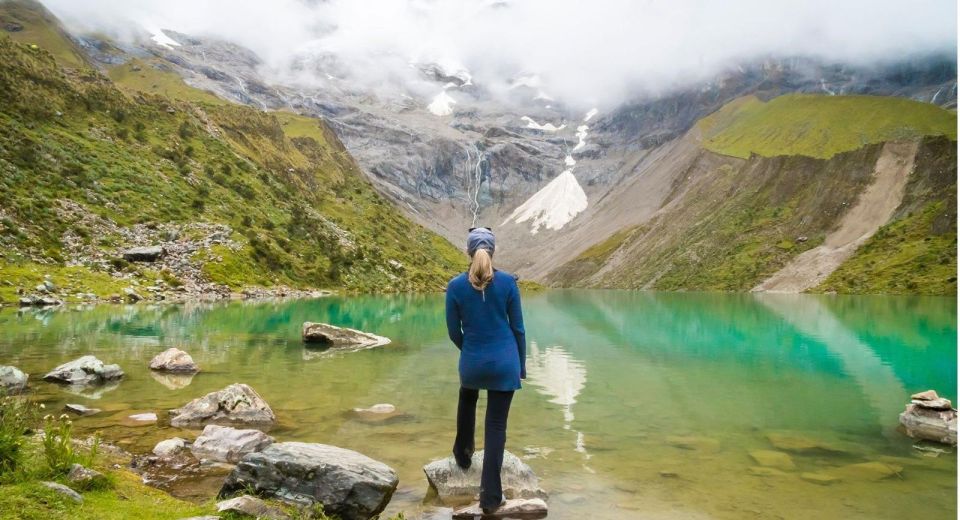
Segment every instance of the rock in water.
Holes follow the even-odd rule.
[[[242,424],[257,425],[273,425],[276,421],[275,414],[267,403],[247,384],[235,383],[223,389],[194,400],[179,408],[170,411],[171,425],[177,427],[196,427],[210,423]]]
[[[911,402],[906,407],[905,411],[899,415],[899,420],[909,437],[927,440],[952,445],[957,445],[957,432],[958,428],[957,411],[952,408],[952,404],[949,400],[939,397],[935,391],[929,390],[911,396]]]
[[[259,451],[273,443],[274,439],[258,430],[252,429],[238,429],[214,425],[207,425],[200,436],[195,440],[191,447],[191,451],[195,457],[209,459],[222,462],[237,463],[247,454]]]
[[[483,457],[483,449],[473,454],[471,467],[466,471],[457,466],[455,460],[452,456],[432,462],[423,467],[430,486],[435,489],[441,501],[450,502],[472,497],[480,492],[480,479]],[[506,498],[546,498],[546,494],[539,486],[538,478],[530,467],[510,452],[505,451],[501,473],[502,487]]]
[[[79,404],[67,403],[64,408],[65,410],[80,416],[88,416],[93,415],[100,412],[100,409],[92,408]]]
[[[397,474],[392,468],[357,452],[329,445],[294,442],[273,443],[262,451],[244,456],[225,482],[220,492],[221,497],[246,489],[252,488],[259,494],[302,505],[322,504],[325,513],[338,516],[344,520],[367,520],[381,512],[385,508],[398,484]]]
[[[284,520],[290,517],[278,508],[271,506],[262,500],[258,498],[248,495],[244,495],[217,503],[218,512],[229,512],[245,516],[250,516],[259,519]]]
[[[178,373],[194,373],[200,371],[190,355],[186,352],[176,348],[169,348],[152,359],[149,366],[151,370],[155,370]]]
[[[787,454],[782,452],[771,450],[752,450],[750,455],[755,461],[760,466],[776,468],[783,470],[791,470],[795,469],[795,465],[791,457]]]
[[[155,455],[162,458],[170,458],[175,456],[182,452],[186,447],[187,442],[183,439],[178,437],[173,438],[164,440],[157,443],[153,449],[154,456]]]
[[[547,506],[543,499],[535,498],[533,499],[516,499],[508,500],[502,505],[492,515],[485,515],[479,505],[477,504],[456,510],[453,514],[453,519],[473,520],[477,518],[500,518],[523,519],[534,519],[546,517],[548,512]]]
[[[74,385],[80,385],[101,384],[122,378],[124,374],[117,364],[106,365],[94,356],[88,355],[61,365],[57,367],[43,377],[44,381]]]
[[[135,262],[152,262],[157,260],[165,254],[165,249],[161,246],[147,246],[145,247],[134,247],[123,252],[123,258],[128,261]]]
[[[304,322],[302,329],[302,337],[304,342],[339,347],[349,346],[354,347],[372,347],[386,345],[392,341],[388,338],[348,328],[342,328],[324,323]]]
[[[6,395],[18,394],[25,390],[29,375],[12,366],[0,366],[0,394],[8,394]]]

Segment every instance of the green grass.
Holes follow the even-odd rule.
[[[86,60],[81,52],[73,43],[55,20],[52,14],[37,2],[30,0],[8,0],[0,3],[0,24],[7,23],[19,24],[23,29],[19,31],[5,32],[11,39],[29,46],[34,45],[51,53],[58,62],[64,66],[78,68],[86,66]]]
[[[120,87],[128,90],[159,95],[175,99],[210,104],[226,104],[226,101],[209,92],[189,86],[183,80],[177,73],[171,70],[164,70],[162,64],[157,60],[144,60],[134,59],[124,64],[115,66],[108,70],[108,77]]]
[[[709,150],[725,155],[747,158],[753,153],[762,156],[801,155],[827,159],[841,152],[856,150],[864,145],[892,140],[941,135],[957,140],[957,119],[955,113],[930,104],[902,98],[874,96],[837,96],[798,94],[791,94],[775,98],[765,103],[752,96],[735,100],[699,122],[698,126],[703,135],[703,146]]]
[[[110,226],[141,224],[210,222],[229,225],[241,249],[206,251],[198,255],[210,280],[232,286],[281,284],[297,288],[344,288],[351,291],[440,290],[462,261],[454,245],[409,220],[377,193],[333,133],[320,120],[284,113],[265,113],[249,107],[207,100],[209,94],[188,87],[166,73],[160,75],[171,88],[155,88],[175,97],[136,92],[130,83],[121,92],[111,80],[88,68],[66,75],[49,53],[0,38],[0,245],[6,253],[0,261],[0,281],[9,272],[30,279],[23,272],[47,269],[62,267],[68,256],[62,240],[67,233],[113,257],[126,244]],[[87,264],[91,284],[111,292],[116,290],[97,268]],[[11,302],[11,290],[0,282],[0,297]]]
[[[75,296],[75,292],[92,293],[101,298],[107,298],[114,294],[123,295],[122,290],[130,285],[128,281],[116,278],[107,273],[99,272],[80,266],[43,265],[32,263],[8,263],[0,262],[0,302],[15,302],[20,297],[16,290],[21,287],[28,293],[34,293],[34,288],[45,281],[45,276],[49,275],[58,290],[63,289],[69,294],[65,299],[66,303],[84,300]],[[137,271],[143,279],[153,281],[156,273],[148,270]]]
[[[936,233],[932,231],[939,216],[946,215],[948,211],[943,202],[931,203],[922,210],[895,221],[883,227],[856,251],[854,255],[837,269],[819,286],[812,292],[827,292],[869,294],[902,294],[955,295],[957,290],[957,248],[956,231]]]

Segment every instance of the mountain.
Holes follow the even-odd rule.
[[[957,169],[947,148],[956,138],[956,57],[938,54],[898,57],[869,66],[798,57],[774,57],[735,64],[708,82],[682,85],[611,107],[574,107],[551,97],[550,88],[535,73],[516,76],[505,93],[494,91],[457,63],[413,63],[421,78],[416,89],[376,90],[351,80],[338,56],[311,50],[296,55],[289,71],[270,71],[256,54],[231,42],[161,29],[124,42],[93,33],[69,36],[85,56],[124,89],[201,102],[233,101],[276,114],[287,133],[298,126],[285,111],[322,119],[341,141],[379,192],[413,219],[459,245],[470,225],[490,225],[498,235],[498,264],[523,276],[557,285],[739,290],[762,289],[765,279],[815,255],[852,281],[804,281],[805,290],[940,293],[955,291],[955,276],[939,276],[955,266],[955,253],[933,275],[898,286],[857,283],[867,275],[860,252],[877,229],[892,229],[898,221],[925,245],[951,239],[956,231],[900,222],[937,202],[948,215],[956,209],[948,193]],[[887,212],[872,217],[863,234],[843,243],[843,253],[824,253],[820,245],[836,245],[829,236],[879,176],[873,171],[895,157],[909,162],[913,152],[915,168],[892,176],[909,202],[886,201]],[[753,252],[688,242],[666,243],[662,224],[678,233],[744,237]],[[931,252],[890,250],[896,243],[888,239],[882,250],[899,258],[900,265],[880,278],[918,264],[929,265]],[[777,216],[733,215],[749,206],[765,212],[771,201],[785,206]],[[720,167],[730,174],[726,191],[704,185]],[[947,168],[934,179],[915,180],[931,167]],[[702,218],[721,215],[731,218],[710,220],[721,229],[700,225]],[[787,212],[799,212],[795,225],[784,222]],[[702,254],[718,265],[704,270]],[[698,270],[712,282],[682,273]],[[873,222],[889,212],[887,221]]]
[[[60,32],[56,21],[37,4],[4,2],[0,23],[8,34],[0,38],[0,239],[3,255],[0,265],[0,298],[15,301],[17,287],[31,288],[49,275],[61,296],[84,300],[90,292],[104,298],[132,285],[139,291],[222,293],[254,286],[388,291],[441,288],[462,262],[460,253],[444,239],[410,221],[375,191],[331,129],[320,120],[287,113],[268,113],[190,89],[174,75],[161,76],[189,96],[162,96],[120,87],[86,62],[85,54]],[[124,258],[123,251],[133,246],[163,246],[167,255],[147,265]],[[37,33],[50,37],[36,41]]]

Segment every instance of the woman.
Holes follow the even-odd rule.
[[[485,420],[484,451],[481,479],[480,505],[485,514],[491,513],[504,503],[500,474],[506,437],[507,418],[514,391],[521,388],[520,380],[526,378],[525,365],[526,345],[519,291],[516,280],[512,275],[493,269],[492,259],[495,249],[495,237],[489,228],[471,228],[467,240],[467,253],[471,258],[470,270],[454,278],[448,284],[446,294],[446,318],[449,337],[460,351],[459,370],[461,384],[457,416],[457,434],[452,452],[459,467],[469,469],[474,448],[474,437],[476,406],[480,389],[487,390],[488,401]]]

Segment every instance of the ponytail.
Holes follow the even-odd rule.
[[[470,284],[477,290],[483,291],[493,278],[493,267],[491,255],[486,249],[480,248],[475,251],[473,256],[468,275]]]

